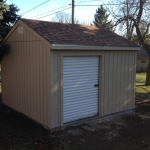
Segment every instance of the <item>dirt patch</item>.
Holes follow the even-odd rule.
[[[120,150],[135,149],[133,150],[150,149],[150,119],[146,118],[142,118],[137,115],[149,116],[150,116],[150,103],[145,103],[135,108],[136,115],[127,115],[113,119],[108,120],[101,122],[93,122],[74,127],[71,127],[52,133],[23,115],[23,114],[17,112],[3,105],[0,106],[0,150],[21,150],[25,149],[32,150],[75,150],[88,150],[86,149],[97,150],[101,149],[104,150]]]

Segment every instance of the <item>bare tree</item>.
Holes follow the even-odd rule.
[[[126,35],[126,39],[127,37],[130,41],[132,39],[132,35],[135,33],[141,46],[145,49],[148,54],[148,55],[150,59],[150,43],[149,38],[147,38],[149,34],[150,22],[150,0],[125,0],[127,1],[121,0],[120,3],[120,5],[116,7],[118,11],[114,10],[114,8],[110,8],[111,13],[114,18],[115,22],[116,20],[115,27],[116,29],[122,31],[122,32],[125,31]],[[147,72],[146,81],[145,85],[150,85],[150,61],[147,68]]]
[[[57,12],[54,18],[53,17],[51,21],[55,22],[66,23],[72,23],[72,18],[71,14],[63,12],[64,11],[59,11],[61,12]],[[79,20],[76,18],[74,18],[74,23],[77,24],[79,23]]]

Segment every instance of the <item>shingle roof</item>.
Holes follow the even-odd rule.
[[[101,46],[114,46],[133,47],[137,47],[137,45],[133,42],[126,39],[125,38],[118,35],[111,31],[106,29],[100,28],[93,26],[74,24],[75,25],[70,24],[60,23],[44,21],[35,20],[25,19],[21,19],[21,20],[35,31],[46,39],[52,44],[65,44],[82,45]]]
[[[140,58],[148,58],[148,55],[146,51],[142,48],[141,49],[137,51],[137,57]]]

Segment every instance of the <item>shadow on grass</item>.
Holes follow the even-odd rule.
[[[146,93],[144,93],[136,92],[135,95],[138,96],[144,96],[145,98],[146,99],[150,99],[150,92]]]
[[[150,98],[150,86],[146,86],[143,84],[141,85],[136,85],[136,95],[143,96],[147,96],[145,97]]]
[[[145,84],[140,85],[142,84],[138,85],[135,86],[145,86]]]
[[[145,82],[141,81],[137,80],[139,81],[136,81],[136,83],[140,83],[145,84]]]

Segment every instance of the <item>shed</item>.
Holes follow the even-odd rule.
[[[141,47],[141,49],[137,51],[137,57],[136,70],[137,72],[146,71],[147,71],[147,67],[149,62],[149,57],[147,53],[143,47]]]
[[[4,59],[2,63],[2,103],[22,113],[43,125],[52,128],[63,126],[75,121],[87,119],[93,117],[98,118],[115,113],[133,109],[135,105],[135,83],[136,61],[136,52],[139,48],[136,44],[106,29],[100,28],[93,26],[67,24],[25,19],[20,19],[13,27],[4,40],[4,42],[10,44],[11,49],[9,54]]]

